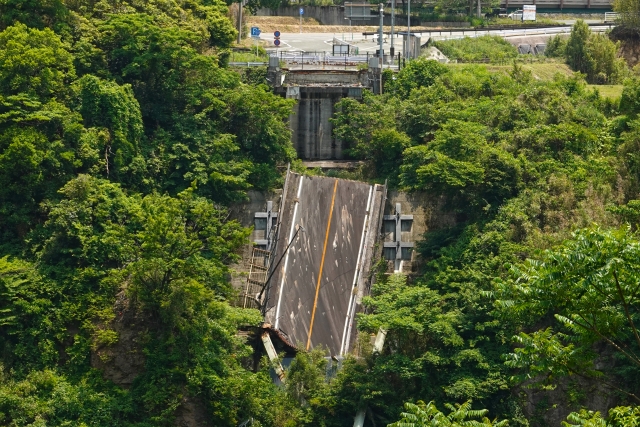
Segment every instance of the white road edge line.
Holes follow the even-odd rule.
[[[370,187],[363,225],[363,229],[358,253],[356,263],[356,267],[353,280],[347,312],[341,345],[340,352],[341,357],[345,352],[345,340],[348,346],[347,332],[350,334],[351,328],[349,326],[352,315],[352,310],[356,308],[353,303],[354,297],[354,289],[356,285],[360,269],[360,263],[366,235],[368,231],[368,219],[370,206],[373,190],[373,186]]]
[[[285,284],[286,275],[286,271],[288,263],[289,255],[289,250],[286,251],[285,257],[285,261],[282,272],[282,277],[280,286],[279,290],[278,301],[276,310],[275,329],[278,329],[280,314],[279,316],[281,304],[284,284]],[[304,176],[300,176],[300,181],[297,193],[297,199],[294,206],[294,209],[288,242],[288,246],[291,244],[293,237],[296,221],[297,211],[299,203]]]

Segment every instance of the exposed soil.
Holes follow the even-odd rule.
[[[117,317],[106,326],[118,333],[118,341],[112,345],[104,346],[98,346],[91,354],[91,366],[102,371],[104,378],[112,381],[121,387],[128,388],[136,377],[144,368],[145,360],[141,341],[146,330],[146,322],[142,319],[126,297],[123,290],[118,296],[114,308]]]

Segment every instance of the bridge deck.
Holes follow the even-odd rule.
[[[321,345],[330,349],[332,356],[345,353],[353,342],[349,338],[356,330],[348,326],[352,321],[356,305],[358,279],[364,266],[363,260],[368,259],[373,246],[367,238],[370,232],[377,233],[377,226],[370,227],[370,217],[367,210],[379,210],[382,202],[382,193],[369,184],[332,178],[300,176],[292,172],[284,199],[278,244],[274,260],[282,260],[271,278],[267,303],[266,321],[287,334],[292,342],[305,348],[312,348]],[[292,245],[286,250],[290,241]]]

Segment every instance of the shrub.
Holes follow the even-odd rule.
[[[518,56],[516,48],[499,36],[483,36],[478,38],[472,38],[466,37],[462,39],[435,42],[434,45],[448,57],[453,60],[465,62],[485,61],[492,62],[503,62]]]
[[[565,49],[567,44],[566,38],[559,36],[561,35],[557,35],[550,38],[547,44],[545,51],[545,55],[548,57],[564,57],[565,53]]]
[[[574,70],[586,74],[588,82],[599,84],[614,84],[619,82],[627,73],[627,68],[623,59],[617,58],[617,52],[620,45],[612,41],[605,35],[592,33],[587,24],[579,19],[573,27],[565,48],[564,53],[567,64]]]

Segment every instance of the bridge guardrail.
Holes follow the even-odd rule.
[[[280,51],[279,53],[271,52],[270,55],[278,57],[280,61],[293,65],[304,65],[349,66],[356,66],[360,64],[367,64],[370,58],[376,57],[374,53],[368,52],[364,54],[334,54],[327,52],[290,52]],[[385,55],[388,60],[384,65],[395,65],[399,59],[399,56],[395,56],[392,60]]]
[[[240,67],[246,67],[265,66],[269,64],[266,62],[229,62],[229,66]]]

